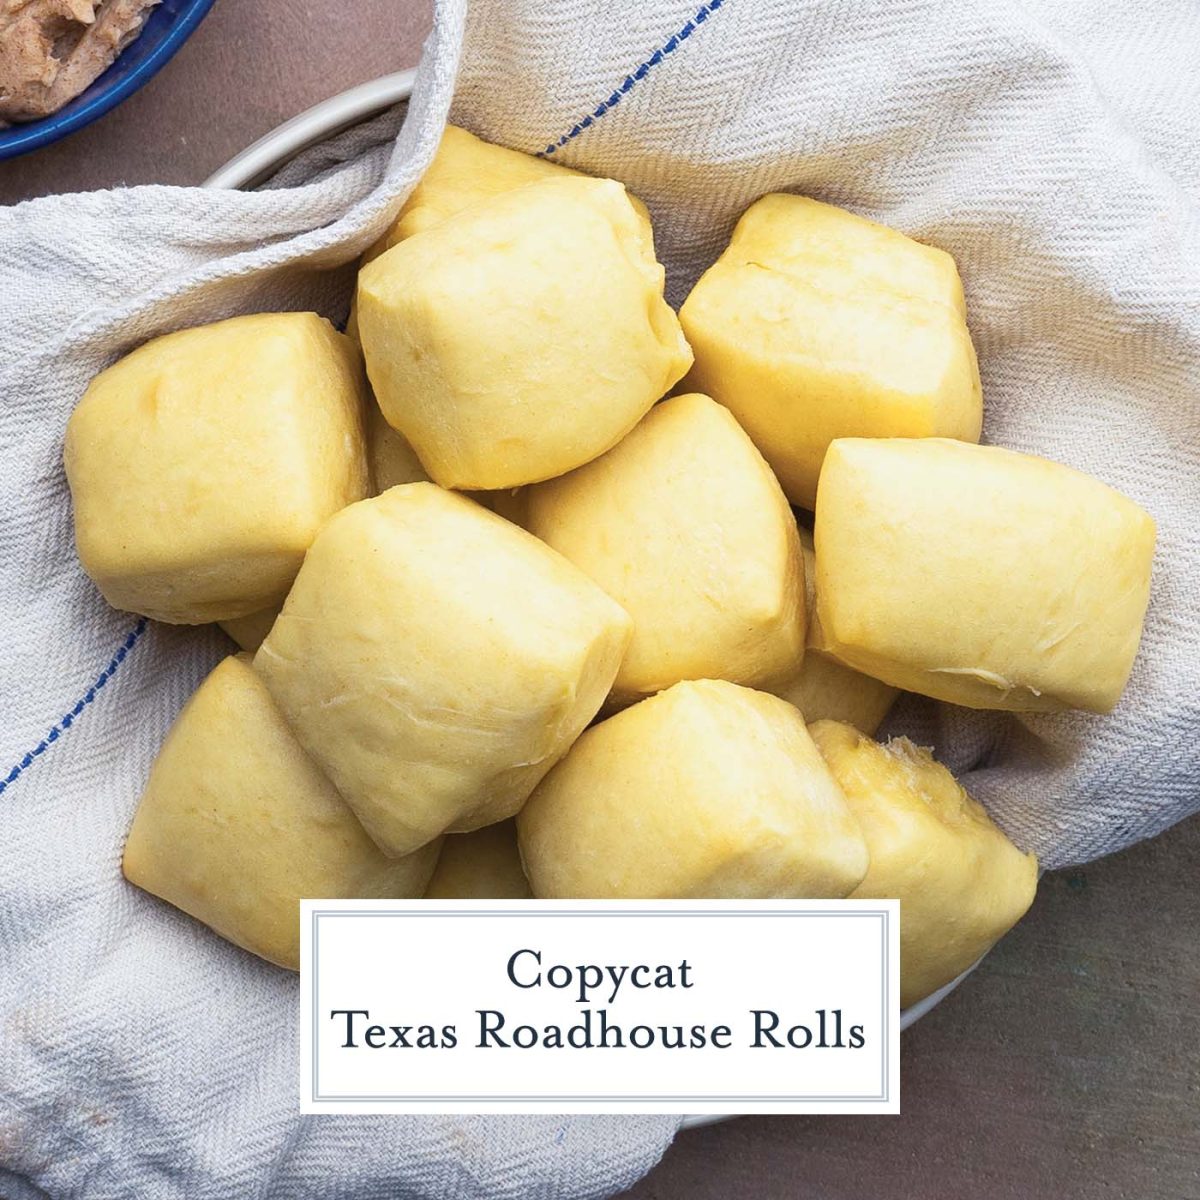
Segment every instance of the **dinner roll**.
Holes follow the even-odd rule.
[[[977,363],[966,323],[963,292],[954,261],[948,254],[836,207],[797,195],[771,194],[746,210],[722,256],[702,277],[681,308],[680,319],[697,358],[685,385],[709,394],[731,410],[775,470],[790,501],[809,509],[813,506],[820,467],[829,443],[836,437],[946,436],[977,442],[983,417]]]
[[[710,898],[843,897],[859,884],[869,866],[865,842],[840,790],[818,752],[796,708],[778,698],[723,681],[687,681],[640,702],[588,730],[541,783],[517,819],[521,852],[535,896],[553,898]]]
[[[81,563],[111,605],[172,623],[199,623],[243,617],[282,600],[317,530],[333,512],[369,494],[362,420],[364,385],[353,344],[312,312],[248,315],[155,338],[95,377],[67,424],[64,460],[74,505],[76,540]]]
[[[368,402],[366,423],[368,454],[374,492],[377,494],[399,484],[428,481],[429,477],[412,448],[403,436],[390,426],[376,403]]]
[[[506,820],[479,829],[470,833],[449,835],[444,841],[437,867],[424,894],[430,899],[528,899],[532,895],[520,860],[514,821]]]
[[[554,161],[487,142],[460,127],[448,124],[432,162],[409,196],[392,226],[364,254],[360,263],[365,265],[409,236],[429,229],[465,208],[517,188],[549,178],[587,177],[580,172]],[[630,201],[650,238],[650,217],[641,201],[630,194]],[[346,333],[358,340],[357,305],[353,299]]]
[[[816,571],[812,533],[801,527],[799,534],[803,553],[807,611],[809,620],[805,654],[799,666],[781,680],[771,685],[769,690],[798,707],[808,723],[823,719],[846,721],[867,734],[873,735],[891,708],[898,694],[896,688],[841,664],[824,649],[816,614],[815,586]]]
[[[554,161],[487,142],[460,127],[447,125],[438,150],[427,171],[410,194],[385,240],[387,249],[411,235],[433,227],[468,206],[526,185],[552,178],[583,177],[581,173]]]
[[[603,456],[565,476],[525,489],[525,527],[577,565],[628,612],[634,623],[633,637],[614,684],[614,699],[626,704],[685,679],[720,678],[755,686],[788,671],[803,655],[806,618],[802,553],[796,523],[780,487],[756,448],[727,410],[702,394],[674,397],[655,407],[624,440]]]
[[[242,617],[219,622],[221,628],[241,649],[252,653],[258,649],[278,615],[282,604],[277,604]]]
[[[842,439],[832,444],[821,478],[815,524],[817,615],[822,646],[844,663],[898,687],[974,708],[1033,710],[1080,708],[1102,713],[1115,706],[1132,668],[1148,600],[1155,530],[1153,519],[1132,501],[1097,480],[1063,465],[1013,451],[940,439]]]
[[[901,737],[881,746],[848,724],[823,720],[810,726],[811,735],[844,793],[865,838],[871,859],[866,877],[851,894],[852,899],[900,899],[901,1005],[909,1006],[956,978],[1017,922],[1033,902],[1039,868],[1035,857],[1018,850],[930,752]]]
[[[255,665],[300,741],[324,770],[386,854],[407,854],[444,832],[464,832],[514,815],[536,784],[597,712],[614,678],[631,631],[625,612],[571,564],[524,531],[469,500],[425,482],[402,485],[338,513],[317,537],[275,624],[255,656]]]
[[[388,250],[361,270],[358,289],[358,328],[372,385],[387,420],[406,437],[430,476],[444,487],[494,490],[550,478],[583,464],[613,446],[684,373],[692,360],[675,315],[662,298],[664,271],[655,259],[649,233],[619,183],[583,178],[553,178],[512,191],[465,209]]]
[[[182,710],[155,761],[128,838],[122,867],[128,880],[204,922],[226,939],[276,964],[296,970],[299,966],[299,901],[303,898],[416,898],[423,893],[439,854],[436,841],[405,858],[388,859],[378,850],[328,780],[299,746],[245,655],[237,655],[221,662]]]

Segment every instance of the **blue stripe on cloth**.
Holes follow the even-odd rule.
[[[95,699],[145,632],[148,622],[143,616],[128,634],[110,661],[83,695],[38,744],[24,755],[0,781],[0,795],[12,784],[41,756],[66,733]]]
[[[669,55],[673,52],[726,3],[726,0],[708,0],[682,28],[668,39],[630,74],[626,76],[610,95],[555,142],[551,143],[538,153],[538,157],[549,157],[591,126],[607,112],[618,105],[623,96],[629,92]]]

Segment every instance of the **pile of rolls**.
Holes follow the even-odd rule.
[[[1148,599],[1154,523],[1134,502],[1075,469],[980,442],[983,398],[956,265],[947,253],[817,200],[777,193],[757,200],[677,313],[666,303],[647,210],[619,184],[487,144],[454,127],[388,234],[364,256],[347,335],[313,313],[259,313],[172,333],[137,348],[94,379],[67,424],[65,451],[80,562],[111,605],[176,625],[218,622],[243,649],[220,663],[181,712],[152,769],[124,851],[125,876],[253,953],[291,969],[298,965],[298,900],[305,897],[664,898],[899,897],[903,1000],[908,1005],[954,978],[1021,917],[1033,899],[1037,869],[925,748],[873,736],[900,689],[979,709],[1111,711],[1132,669]]]

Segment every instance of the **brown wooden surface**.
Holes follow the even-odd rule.
[[[1080,871],[1047,878],[1031,915],[954,996],[904,1037],[902,1116],[895,1118],[744,1118],[682,1135],[658,1168],[630,1194],[640,1200],[770,1200],[809,1197],[825,1200],[1102,1200],[1200,1200],[1200,821],[1193,821],[1152,843]],[[136,182],[194,183],[285,118],[349,85],[414,64],[428,21],[427,0],[359,0],[329,7],[291,0],[218,0],[213,13],[171,64],[147,88],[100,122],[53,147],[0,166],[0,203],[52,192]]]

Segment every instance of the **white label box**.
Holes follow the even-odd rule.
[[[899,906],[897,901],[308,901],[301,902],[301,1111],[307,1113],[899,1113]]]

